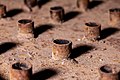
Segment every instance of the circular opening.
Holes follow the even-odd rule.
[[[29,66],[25,63],[18,63],[20,62],[13,64],[12,67],[13,69],[22,70],[28,70],[29,68]]]
[[[98,26],[98,24],[94,22],[88,22],[90,23],[86,23],[84,24],[90,27],[94,27]]]
[[[32,23],[31,22],[33,21],[28,19],[27,19],[24,19],[17,21],[22,24]]]
[[[64,9],[60,6],[54,6],[56,7],[52,7],[49,9],[54,10],[60,10]]]
[[[99,69],[103,72],[108,73],[112,73],[112,71],[111,67],[107,66],[103,66]]]
[[[53,41],[55,42],[53,43],[60,44],[66,44],[71,43],[67,40],[57,39]]]
[[[110,9],[110,12],[120,12],[120,8],[112,8],[114,9]]]

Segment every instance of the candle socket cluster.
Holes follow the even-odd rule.
[[[32,72],[32,66],[29,62],[25,61],[20,61],[13,63],[10,67],[9,76],[11,80],[31,80]],[[52,59],[55,60],[67,60],[69,58],[72,51],[72,42],[68,40],[64,39],[56,39],[52,41]],[[21,19],[17,21],[18,27],[18,32],[17,36],[18,40],[24,42],[32,40],[34,40],[34,21],[33,21],[30,19]],[[98,41],[100,38],[101,28],[101,24],[94,22],[87,22],[89,23],[85,23],[85,32],[84,39],[90,41],[95,42],[93,41]],[[98,69],[99,71],[100,76],[99,80],[119,80],[119,72],[116,70],[115,65],[109,64],[107,64],[102,66]],[[63,23],[65,19],[64,20],[65,15],[64,8],[60,6],[53,6],[55,7],[50,7],[50,11],[49,12],[50,16],[50,20],[55,24],[59,24]],[[114,9],[109,9],[109,24],[114,25],[120,23],[120,8],[112,8]],[[77,0],[76,4],[80,11],[83,12],[87,11],[88,10],[88,6],[90,2],[90,0]],[[28,10],[29,11],[31,12],[34,5],[38,4],[38,1],[42,1],[40,0],[24,0],[24,4],[25,4]],[[6,6],[2,4],[0,4],[0,19],[5,17],[6,15]],[[44,29],[43,30],[44,32]]]

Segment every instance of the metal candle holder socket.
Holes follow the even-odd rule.
[[[97,23],[93,22],[88,22],[90,23],[85,23],[86,27],[85,25],[85,34],[86,32],[85,37],[86,39],[91,41],[95,41],[99,39],[100,37],[101,25]]]
[[[34,22],[32,20],[26,19],[22,19],[18,21],[19,31],[19,33],[27,34],[32,33],[33,35]]]
[[[36,4],[37,6],[37,0],[24,0],[24,3],[29,10],[30,13],[32,10],[32,6],[33,8]]]
[[[71,52],[72,48],[72,42],[67,40],[61,39],[55,39],[57,40],[53,40],[52,51],[52,58],[55,60],[60,60],[67,59],[69,56]]]
[[[64,13],[64,9],[63,8],[59,6],[54,6],[56,7],[51,7],[50,10],[50,15],[51,19],[53,22],[54,23],[62,23],[63,21]]]
[[[32,71],[32,65],[28,62],[17,62],[15,63],[14,63],[11,65],[9,74],[10,76],[10,80],[30,80],[31,79]]]
[[[120,8],[112,8],[114,9],[109,9],[110,21],[111,26],[112,25],[116,25],[116,24],[120,23]]]
[[[21,39],[25,39],[34,38],[33,30],[34,28],[34,22],[32,20],[28,19],[22,19],[18,21],[18,38]]]
[[[6,6],[2,4],[0,4],[0,18],[2,18],[6,16]]]
[[[89,0],[77,0],[77,7],[81,10],[79,11],[83,12],[87,11],[88,8]]]
[[[112,65],[107,65],[109,64],[105,65],[99,68],[100,78],[99,80],[119,80],[119,76],[118,73],[120,72],[116,71],[115,70],[114,66],[113,68]]]

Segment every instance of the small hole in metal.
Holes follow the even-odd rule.
[[[103,66],[99,69],[103,72],[108,73],[112,73],[112,71],[111,67],[107,66]]]
[[[27,19],[21,19],[23,20],[19,20],[18,22],[24,24],[26,24],[32,22],[31,20]]]
[[[90,27],[95,27],[99,25],[94,22],[91,22],[84,24]]]
[[[14,69],[23,70],[27,70],[28,68],[27,64],[23,63],[16,63],[12,65],[13,70]]]
[[[53,43],[60,44],[68,44],[70,42],[67,40],[58,39],[53,41],[55,42]]]
[[[59,6],[55,6],[57,7],[52,7],[49,9],[54,10],[62,10],[63,8]]]

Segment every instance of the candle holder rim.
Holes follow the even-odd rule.
[[[99,72],[105,74],[112,75],[110,74],[114,75],[113,74],[118,74],[120,71],[115,71],[117,72],[113,73],[113,71],[112,67],[113,69],[112,65],[114,64],[106,64],[100,67],[99,68]],[[111,71],[109,72],[105,72],[101,70],[102,67],[106,67],[104,66],[111,68]]]
[[[27,24],[30,24],[34,22],[33,20],[29,19],[22,19],[18,20],[19,25],[20,24],[25,24],[23,25]],[[24,22],[25,21],[27,22]]]
[[[21,70],[26,71],[32,68],[32,64],[28,61],[16,61],[11,64],[11,68],[17,70]],[[20,64],[18,65],[22,64],[26,64],[24,65],[28,67],[26,68],[20,68],[20,66],[19,66],[15,68],[14,67],[15,64]]]
[[[59,11],[64,10],[62,6],[52,6],[54,7],[50,7],[50,11],[58,12]]]
[[[66,45],[72,44],[72,41],[65,39],[54,39],[52,42],[53,42],[53,44],[61,46]],[[67,41],[67,43],[58,43],[54,42],[57,41],[58,40],[60,41],[61,40]]]
[[[112,8],[108,10],[111,12],[118,12],[116,11],[120,12],[120,8]]]
[[[91,27],[100,27],[102,25],[100,23],[92,22],[89,22],[85,23],[86,26]]]

